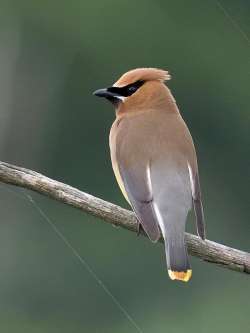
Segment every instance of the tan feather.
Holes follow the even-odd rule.
[[[122,75],[120,79],[119,80],[115,82],[114,86],[120,87],[125,86],[132,83],[140,80],[145,81],[150,81],[154,80],[162,82],[172,79],[168,71],[155,68],[136,68],[138,69],[131,70]]]

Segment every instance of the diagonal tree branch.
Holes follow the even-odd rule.
[[[136,218],[134,213],[108,202],[76,189],[68,185],[51,179],[43,175],[28,169],[22,168],[6,163],[0,162],[0,182],[18,186],[32,190],[72,206],[97,217],[108,223],[136,232],[137,228]],[[194,235],[186,233],[186,238],[189,254],[211,263],[217,264],[232,270],[250,274],[250,253],[245,252],[222,245],[208,240],[204,241]]]

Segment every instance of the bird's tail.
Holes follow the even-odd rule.
[[[185,219],[181,221],[176,220],[172,220],[171,224],[167,222],[164,226],[164,234],[166,257],[169,277],[173,280],[180,280],[186,282],[190,280],[192,273],[191,267],[189,262],[185,240]]]
[[[173,280],[179,280],[187,282],[191,278],[192,272],[189,261],[185,243],[184,239],[184,235],[177,235],[174,237],[173,235],[169,235],[165,241],[165,245],[167,264],[169,277]]]

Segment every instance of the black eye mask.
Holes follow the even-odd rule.
[[[126,97],[130,96],[136,92],[144,83],[144,81],[140,80],[133,83],[123,87],[111,87],[107,88],[107,91],[111,93],[117,94],[119,96]]]

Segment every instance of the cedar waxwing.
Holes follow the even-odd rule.
[[[188,129],[180,114],[174,98],[164,82],[170,79],[168,72],[163,70],[151,68],[139,68],[125,73],[113,86],[95,91],[95,96],[106,97],[116,108],[116,119],[113,124],[110,133],[110,146],[112,165],[118,183],[124,196],[133,209],[138,219],[138,226],[142,226],[151,241],[156,242],[160,237],[160,230],[164,238],[167,264],[170,278],[185,281],[191,279],[192,271],[189,263],[185,241],[185,226],[188,213],[192,206],[192,201],[195,212],[198,235],[205,240],[205,228],[196,154],[192,138]]]

